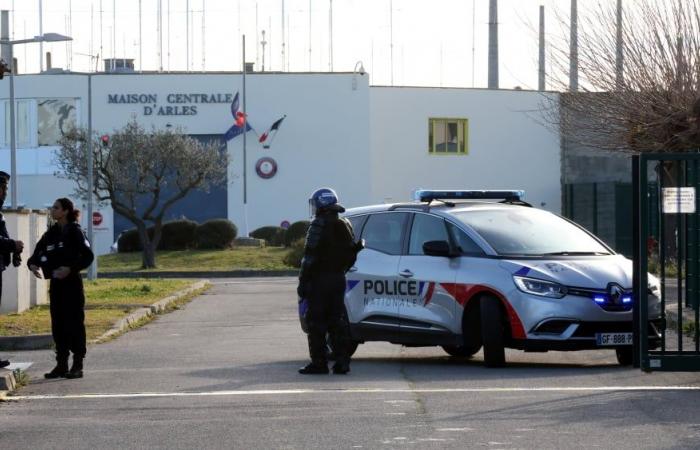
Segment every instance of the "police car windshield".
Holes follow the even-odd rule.
[[[592,255],[609,255],[610,253],[606,248],[581,229],[565,220],[551,213],[533,208],[508,208],[455,211],[454,216],[471,227],[483,237],[498,254],[506,256],[535,256],[556,255],[569,256]]]

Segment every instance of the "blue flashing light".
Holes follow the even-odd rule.
[[[603,296],[595,296],[594,299],[595,302],[599,304],[605,303],[606,302],[606,298]]]
[[[414,200],[423,202],[427,202],[438,199],[441,200],[454,200],[493,199],[510,199],[522,201],[525,195],[525,190],[429,190],[419,189],[414,192]]]
[[[628,304],[632,302],[632,300],[631,296],[624,296],[622,299],[623,304]]]

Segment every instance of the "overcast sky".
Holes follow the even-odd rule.
[[[261,42],[262,30],[266,33],[265,70],[328,71],[330,67],[329,6],[333,4],[333,71],[351,71],[360,60],[376,85],[399,85],[426,86],[485,87],[487,82],[488,0],[228,0],[160,0],[162,5],[163,37],[162,63],[164,70],[187,70],[187,3],[190,8],[190,71],[241,70],[241,34],[247,35],[246,58],[261,69],[263,56]],[[160,63],[158,39],[157,0],[43,0],[43,31],[72,35],[73,44],[44,44],[44,51],[51,51],[54,67],[70,68],[75,71],[89,71],[91,56],[135,58],[136,70],[158,70]],[[539,5],[545,5],[547,17],[547,33],[562,34],[554,14],[568,15],[570,0],[499,0],[500,84],[502,88],[522,87],[529,90],[537,86],[537,30]],[[15,10],[10,20],[12,38],[19,39],[39,34],[39,0],[0,0],[0,9]],[[15,46],[20,72],[36,72],[39,68],[39,44]],[[142,6],[142,38],[139,40],[139,2]],[[282,57],[283,17],[286,58]],[[393,27],[393,72],[391,52]],[[141,40],[143,61],[139,58]]]

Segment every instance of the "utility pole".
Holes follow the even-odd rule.
[[[577,0],[571,0],[570,36],[570,77],[569,88],[572,93],[578,91],[578,43],[577,20]]]

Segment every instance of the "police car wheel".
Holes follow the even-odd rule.
[[[483,345],[484,361],[486,367],[500,367],[505,365],[504,332],[504,322],[499,300],[491,296],[483,296],[480,300],[481,328]]]
[[[624,366],[628,366],[633,364],[633,349],[631,346],[626,348],[616,348],[616,354],[617,360],[619,364]]]
[[[464,346],[442,346],[443,350],[451,356],[455,357],[459,357],[468,358],[472,356],[479,351],[480,347],[476,348]]]

